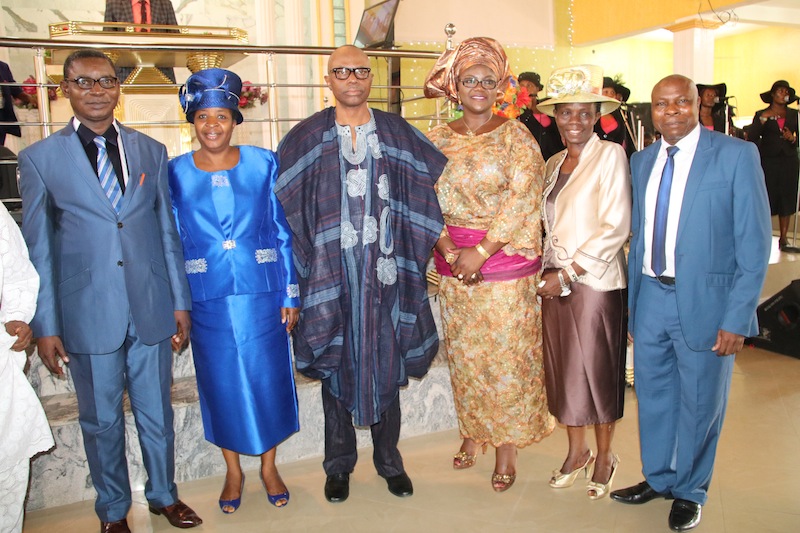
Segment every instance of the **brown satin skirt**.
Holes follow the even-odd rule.
[[[582,426],[613,422],[623,417],[624,391],[624,372],[627,336],[627,324],[626,313],[627,293],[625,289],[605,292],[597,291],[579,283],[572,283],[570,296],[542,300],[545,383],[549,409],[559,422],[568,426]]]

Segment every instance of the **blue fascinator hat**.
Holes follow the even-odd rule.
[[[237,124],[242,124],[243,118],[238,106],[242,88],[242,81],[238,75],[228,70],[217,68],[211,68],[196,72],[189,77],[186,82],[179,90],[179,99],[186,116],[187,122],[194,123],[195,112],[200,109],[213,108],[225,108],[230,109]]]

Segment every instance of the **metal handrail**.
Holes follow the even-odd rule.
[[[151,50],[174,51],[192,51],[199,50],[195,44],[148,44],[144,45],[134,44],[125,44],[111,41],[99,43],[95,42],[90,43],[78,41],[39,39],[27,39],[8,37],[0,37],[0,47],[18,48],[64,49],[90,48],[116,50]],[[222,52],[229,51],[257,54],[300,55],[330,55],[337,47],[291,46],[226,45],[203,46],[202,51]],[[436,59],[442,54],[434,51],[426,51],[371,49],[363,50],[368,56],[381,57],[391,57],[417,59]]]
[[[224,44],[204,45],[200,50],[195,43],[147,44],[125,44],[117,42],[86,42],[80,41],[0,37],[0,47],[33,49],[35,53],[36,80],[37,94],[39,102],[47,102],[47,89],[53,87],[53,83],[43,83],[47,80],[45,64],[46,50],[68,50],[81,49],[120,50],[174,51],[232,52],[267,55],[267,80],[275,80],[274,55],[313,55],[326,56],[334,51],[336,47],[296,46],[266,46],[235,44]],[[283,122],[296,122],[303,119],[291,118],[279,118],[276,103],[276,90],[290,88],[324,88],[325,84],[288,84],[269,81],[265,83],[254,83],[250,85],[266,88],[269,98],[268,117],[249,121],[269,124],[270,141],[274,144],[278,136],[277,124]],[[369,49],[364,51],[368,56],[380,58],[429,59],[435,60],[440,56],[440,52],[401,50]],[[63,124],[51,121],[49,105],[41,105],[39,109],[39,122],[18,123],[25,126],[41,126],[43,138],[50,135],[52,125]],[[419,86],[385,85],[373,85],[374,89],[392,89],[419,90],[424,89]],[[125,122],[131,125],[174,125],[176,121],[156,121],[147,123]],[[175,87],[181,84],[153,84],[147,86],[158,87]],[[423,97],[412,97],[404,101],[415,101]],[[437,102],[437,118],[440,114],[438,101]]]

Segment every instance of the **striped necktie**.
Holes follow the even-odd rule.
[[[98,149],[97,162],[97,171],[100,184],[111,203],[117,213],[119,213],[123,194],[116,174],[109,158],[106,146],[106,139],[102,136],[95,136],[94,142]]]
[[[661,276],[666,269],[666,232],[671,189],[674,171],[674,155],[680,149],[676,146],[669,146],[667,149],[667,160],[664,167],[658,189],[655,211],[653,239],[652,246],[652,267],[653,271],[656,276]]]

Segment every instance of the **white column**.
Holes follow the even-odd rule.
[[[666,28],[674,33],[673,40],[673,73],[686,76],[699,83],[712,83],[714,79],[714,29],[720,25],[709,21],[694,19]]]

